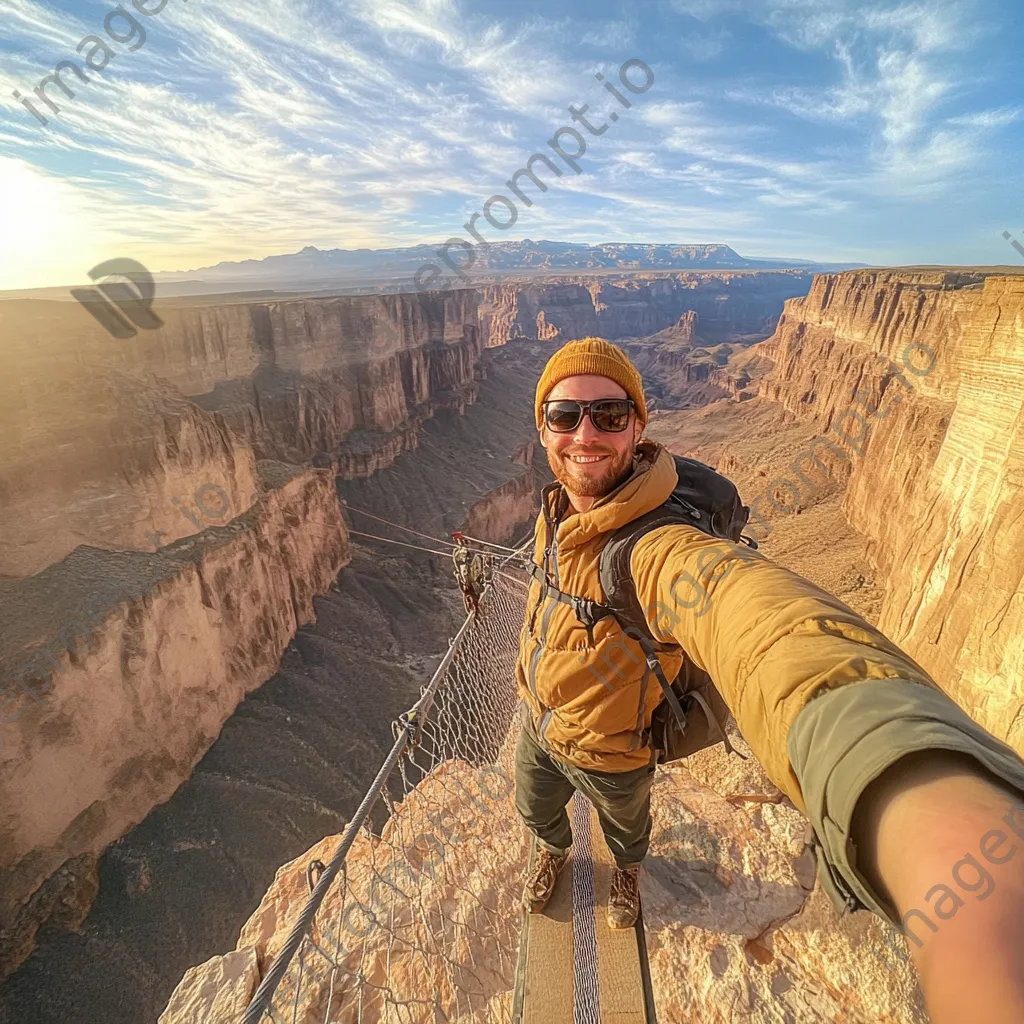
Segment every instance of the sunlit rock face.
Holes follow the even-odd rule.
[[[0,730],[0,969],[9,970],[28,954],[40,923],[55,914],[67,925],[87,911],[95,894],[95,861],[102,851],[175,791],[209,747],[241,699],[271,676],[297,628],[315,617],[313,597],[326,591],[351,554],[332,473],[308,468],[279,483],[231,523],[176,542],[153,554],[82,547],[29,580],[0,586],[4,628],[0,673],[4,683],[3,719]]]
[[[594,335],[613,340],[630,337],[646,337],[678,324],[681,316],[690,311],[697,313],[703,338],[711,342],[725,341],[738,335],[759,334],[762,339],[772,331],[786,299],[807,294],[813,276],[802,271],[728,272],[730,271],[683,273],[649,276],[642,273],[622,278],[577,277],[526,283],[509,283],[481,287],[480,324],[487,346],[501,345],[513,337],[559,342]]]
[[[490,538],[507,537],[515,526],[524,522],[535,507],[535,495],[538,484],[537,476],[532,470],[510,480],[505,484],[493,490],[469,509],[460,530],[468,536],[486,541]],[[518,455],[530,467],[539,445],[529,441]]]
[[[842,478],[849,478],[843,506],[850,523],[870,539],[872,557],[888,581],[878,625],[914,657],[985,727],[1024,753],[1024,518],[1020,513],[1024,483],[1024,278],[973,273],[858,272],[819,276],[807,298],[790,301],[774,336],[757,348],[776,363],[761,383],[761,392],[800,416],[813,415],[834,444],[820,447],[821,458]],[[788,477],[797,487],[810,488],[821,478],[809,457]]]
[[[839,483],[845,515],[864,535],[880,576],[880,626],[925,666],[982,724],[1022,749],[1021,723],[1023,538],[1020,494],[1024,453],[1024,278],[965,273],[864,272],[818,276],[807,298],[790,300],[773,337],[707,378],[738,403],[759,390],[760,398],[735,410],[775,408],[779,431],[800,420],[815,425],[831,443],[816,450],[818,465],[796,445],[794,462],[779,475],[796,487],[808,530],[824,515],[812,496]],[[880,1022],[923,1024],[927,1019],[904,941],[867,913],[839,916],[814,883],[813,863],[805,846],[806,823],[752,761],[740,762],[717,748],[658,772],[653,793],[655,831],[641,886],[655,1000],[660,1019],[683,1022]],[[303,867],[328,844],[285,867],[240,939],[238,957],[255,956],[265,971],[267,953],[303,900]],[[522,851],[512,843],[513,855],[502,862],[500,850],[461,868],[490,884],[503,872],[520,877]],[[198,978],[209,976],[208,1003],[221,988],[224,964],[213,961],[188,977],[193,992]],[[514,336],[517,296],[502,298],[498,330]],[[695,341],[691,330],[663,361],[675,372],[691,364],[677,352]],[[501,837],[508,808],[496,807],[487,818]],[[793,530],[777,509],[772,518],[779,534]],[[356,871],[370,853],[358,845],[354,853]],[[546,309],[542,329],[551,330],[552,312]],[[248,992],[230,1012],[240,1012]]]
[[[332,468],[369,494],[378,471],[419,445],[422,425],[439,410],[465,410],[481,383],[473,356],[487,336],[496,356],[517,358],[511,337],[559,339],[582,334],[676,330],[647,360],[685,378],[690,395],[731,396],[738,416],[773,408],[779,420],[815,423],[835,444],[817,453],[845,489],[845,514],[865,535],[885,583],[880,624],[988,727],[1019,746],[1021,533],[1021,279],[886,271],[820,276],[806,298],[790,301],[773,337],[720,367],[693,361],[693,348],[734,339],[715,333],[714,285],[705,310],[666,299],[653,319],[627,294],[618,312],[608,285],[580,283],[548,303],[500,290],[487,295],[480,314],[460,297],[324,300],[167,311],[165,332],[187,320],[183,353],[167,357],[161,378],[146,378],[135,357],[95,358],[106,337],[75,339],[96,380],[110,384],[111,403],[132,384],[144,398],[125,405],[114,449],[138,452],[160,500],[193,497],[208,471],[245,515],[192,524],[174,504],[151,525],[118,510],[102,519],[129,554],[82,547],[60,512],[60,503],[87,505],[72,489],[74,458],[54,461],[102,418],[75,421],[54,446],[35,440],[33,422],[58,435],[30,391],[10,391],[25,419],[0,411],[37,463],[18,463],[17,482],[37,464],[50,494],[45,528],[33,534],[28,563],[14,563],[16,544],[5,547],[7,521],[0,523],[0,573],[18,576],[56,562],[39,576],[38,602],[54,609],[10,616],[30,592],[0,579],[5,623],[19,622],[20,649],[44,645],[57,634],[70,579],[96,589],[104,609],[101,625],[65,642],[57,653],[63,671],[31,685],[45,700],[24,699],[21,719],[0,725],[11,746],[0,757],[0,848],[18,851],[5,868],[7,958],[23,956],[41,919],[73,924],[95,892],[95,852],[175,787],[246,690],[265,678],[286,637],[351,553],[331,482]],[[840,918],[814,886],[802,819],[756,767],[715,750],[658,772],[654,793],[655,831],[642,885],[655,998],[663,1021],[922,1023],[926,1020],[902,942],[866,913]],[[164,1022],[236,1020],[302,905],[310,859],[327,860],[337,838],[329,838],[284,867],[239,939],[238,951],[189,971],[165,1012]],[[426,913],[469,911],[467,888],[510,921],[514,916],[525,847],[513,810],[505,804],[465,821],[469,841],[453,855],[454,886],[425,889]],[[524,474],[461,504],[448,527],[496,540],[528,509],[533,482]],[[328,338],[358,316],[388,310],[378,355],[330,357]],[[58,373],[31,356],[43,335],[27,333],[15,352],[37,381],[60,380],[70,395],[86,373]],[[506,1008],[511,997],[497,949],[482,953],[481,966],[492,1008]],[[375,977],[390,968],[400,984],[425,981],[413,966],[370,950]],[[357,877],[386,849],[360,836],[352,854]],[[812,507],[777,531],[804,524],[804,546],[822,547]],[[805,461],[788,474],[800,489],[821,483],[825,471]],[[160,554],[126,539],[151,526],[167,531]],[[764,295],[747,319],[740,304],[733,328],[763,325]],[[134,426],[154,402],[153,438]],[[211,667],[199,677],[185,669],[197,652]],[[12,793],[39,794],[34,775],[51,785],[31,804]],[[244,671],[231,673],[224,650],[236,651]],[[320,1012],[322,986],[303,1009]],[[845,412],[855,397],[864,425]],[[125,579],[128,592],[96,581]],[[420,796],[401,805],[415,818]],[[137,464],[118,454],[110,466]],[[761,398],[738,405],[757,386]]]

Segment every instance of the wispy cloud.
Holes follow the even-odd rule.
[[[817,51],[832,61],[833,81],[776,86],[769,90],[747,86],[729,93],[736,100],[775,107],[803,120],[849,127],[862,133],[865,162],[864,187],[922,199],[958,182],[958,173],[984,159],[985,132],[1015,121],[1009,113],[978,111],[950,117],[950,112],[976,83],[965,77],[965,58],[994,27],[977,16],[979,8],[951,0],[928,3],[867,4],[843,0],[760,0],[747,9],[750,18],[788,44],[806,51]],[[726,2],[717,11],[734,9]],[[709,0],[705,14],[716,5]]]
[[[584,176],[565,175],[522,217],[514,230],[582,241],[656,236],[661,240],[752,240],[763,254],[774,239],[804,239],[807,256],[880,258],[898,216],[911,228],[934,220],[946,194],[976,204],[976,218],[995,220],[993,192],[1002,187],[1011,208],[1013,163],[997,151],[1020,126],[1019,87],[1005,79],[1014,41],[999,32],[996,3],[947,0],[678,0],[623,9],[611,0],[570,1],[556,10],[523,14],[495,0],[222,0],[216,7],[174,0],[145,24],[147,43],[131,54],[122,45],[108,68],[74,84],[73,100],[54,93],[62,109],[44,130],[10,93],[17,87],[25,96],[85,35],[99,31],[109,5],[100,2],[5,0],[6,41],[0,44],[0,156],[9,182],[0,288],[81,280],[87,268],[112,255],[133,256],[155,269],[182,269],[302,248],[401,245],[446,238],[563,124],[570,124],[569,103],[586,103],[598,123],[614,109],[622,115],[600,138],[589,136]],[[656,87],[625,111],[593,77],[599,71],[614,85],[619,63],[634,56],[652,64]]]

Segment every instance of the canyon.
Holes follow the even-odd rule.
[[[107,897],[127,894],[104,871],[125,862],[102,853],[189,779],[244,695],[272,678],[299,627],[317,620],[314,603],[354,561],[336,480],[339,466],[364,477],[401,454],[393,438],[412,435],[432,416],[458,413],[475,390],[479,345],[474,294],[273,305],[241,304],[162,309],[163,329],[123,343],[108,338],[72,303],[20,303],[0,309],[11,344],[11,371],[4,380],[0,545],[0,675],[3,679],[0,844],[0,957],[6,974],[30,954],[40,927],[77,927]],[[486,493],[530,473],[530,467],[493,458],[466,475],[461,495],[446,492],[459,476],[437,472],[430,481],[454,530]],[[152,995],[147,1009],[109,993],[96,1005],[62,1007],[63,1019],[154,1018],[166,992]],[[37,988],[32,976],[40,955],[3,992],[17,1004],[20,985],[67,1000],[74,986],[54,990],[55,971]],[[510,490],[495,518],[500,530],[528,516],[532,495]],[[155,974],[170,971],[159,940],[136,945],[153,958]],[[448,615],[443,604],[423,611],[435,633]],[[173,916],[174,899],[168,899],[142,926]],[[336,788],[341,800],[363,783],[358,773]],[[411,676],[388,674],[389,685],[414,692]],[[124,950],[126,911],[112,944]],[[128,896],[145,894],[149,882],[127,885]],[[164,852],[189,850],[176,835]],[[318,810],[309,835],[325,830]],[[367,436],[383,440],[360,455]],[[85,973],[73,957],[65,969]]]
[[[263,301],[174,300],[156,305],[163,327],[126,340],[111,339],[77,304],[26,299],[0,304],[9,369],[0,388],[0,677],[5,681],[0,716],[0,964],[12,976],[0,990],[0,1019],[21,1019],[28,1005],[59,1020],[153,1020],[185,967],[232,943],[238,927],[280,864],[336,825],[357,801],[392,718],[413,700],[422,673],[462,608],[447,569],[436,558],[351,535],[384,533],[374,514],[441,537],[459,528],[478,538],[506,541],[532,518],[538,486],[550,476],[531,439],[531,392],[553,343],[546,340],[489,346],[475,292]],[[335,708],[336,686],[303,657],[325,648],[347,698],[372,679],[375,699],[355,697],[363,716],[322,712],[346,725],[319,736],[324,748],[311,755],[313,725],[296,689],[315,706]],[[268,833],[242,873],[225,835],[249,837],[261,828]],[[187,903],[202,926],[182,928],[181,894],[198,878],[209,910]],[[223,800],[236,787],[255,788],[248,825]],[[295,764],[328,775],[324,799],[310,799]],[[296,732],[263,715],[268,699],[282,701]],[[107,960],[129,965],[133,984],[104,980]],[[768,288],[762,320],[776,318],[782,301]],[[83,978],[95,979],[96,991],[75,996]],[[721,296],[722,279],[710,274],[704,284]],[[267,814],[267,801],[278,802],[282,819]]]
[[[762,338],[771,333],[786,300],[808,293],[813,275],[803,270],[770,272],[722,271],[711,273],[639,274],[537,280],[529,283],[485,285],[481,287],[480,321],[488,345],[501,345],[513,338],[563,341],[593,335],[612,339],[643,338],[673,327],[686,317],[695,336],[712,343],[747,337]]]
[[[1021,525],[1024,279],[965,271],[747,272],[724,271],[495,285],[451,293],[168,305],[162,330],[115,343],[69,303],[21,303],[7,311],[14,361],[0,402],[0,673],[6,684],[0,759],[0,957],[10,976],[0,989],[0,1021],[78,1022],[155,1020],[185,970],[212,956],[176,993],[167,1021],[225,1020],[200,1000],[236,942],[247,971],[232,1000],[243,1005],[280,936],[253,928],[274,902],[301,903],[309,847],[340,831],[390,743],[390,720],[411,703],[463,616],[446,560],[375,541],[365,533],[430,544],[385,528],[374,515],[438,538],[456,530],[504,544],[528,531],[548,469],[532,434],[531,391],[546,358],[560,341],[593,333],[619,341],[638,362],[653,397],[649,436],[727,471],[763,518],[766,553],[818,582],[879,624],[990,730],[1022,750]],[[802,1020],[924,1021],[910,970],[882,970],[866,949],[882,941],[881,925],[863,915],[838,922],[808,873],[800,818],[756,767],[711,751],[658,775],[659,817],[692,824],[690,831],[658,826],[644,896],[656,998],[672,1020],[784,1020],[777,996]],[[211,518],[196,499],[205,484],[225,494]],[[799,460],[832,431],[820,465]],[[851,406],[870,426],[849,443]],[[86,605],[85,625],[63,628]]]
[[[846,452],[836,470],[848,476],[841,507],[850,524],[866,538],[870,557],[887,584],[877,624],[992,733],[1024,752],[1024,630],[1022,580],[1024,576],[1024,409],[1022,405],[1024,282],[1020,277],[950,272],[862,273],[819,278],[807,298],[789,304],[774,336],[758,348],[777,368],[764,379],[763,394],[790,412],[808,416]]]

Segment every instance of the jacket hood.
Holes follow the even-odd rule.
[[[589,510],[576,513],[558,523],[558,549],[565,550],[583,544],[600,534],[615,530],[661,505],[673,491],[679,479],[673,457],[662,444],[646,439],[639,442],[635,451],[635,468],[629,478],[608,494],[599,498]],[[568,498],[561,483],[554,483],[544,489],[543,500],[547,515],[561,516],[568,506]]]

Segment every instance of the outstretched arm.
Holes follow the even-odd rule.
[[[866,788],[859,801],[853,823],[853,839],[858,851],[858,865],[870,885],[896,909],[896,918],[915,921],[914,909],[937,907],[949,917],[937,923],[935,932],[920,925],[914,929],[923,941],[909,943],[933,1024],[958,1024],[975,1019],[990,1024],[1021,1024],[1024,1015],[1024,799],[986,772],[971,758],[943,751],[929,751],[903,757]],[[932,888],[948,886],[942,906]]]
[[[993,1024],[1024,1021],[1024,763],[1018,755],[970,719],[911,658],[839,599],[755,552],[684,526],[669,526],[646,535],[636,544],[631,566],[647,621],[658,638],[679,643],[698,666],[710,673],[748,742],[772,779],[811,820],[824,861],[821,882],[837,904],[864,905],[906,934],[935,1024],[980,1020]]]

